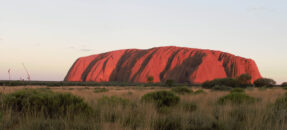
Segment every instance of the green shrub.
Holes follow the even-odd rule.
[[[273,87],[276,83],[273,79],[263,78],[259,79],[258,79],[254,81],[254,85],[257,87]]]
[[[105,88],[94,88],[94,93],[96,93],[107,92],[109,90]]]
[[[212,86],[212,90],[219,91],[228,91],[232,89],[231,87],[223,85],[217,85],[213,87]]]
[[[167,81],[166,79],[165,85],[169,87],[173,86],[174,84],[174,80],[168,79]]]
[[[155,103],[158,108],[164,107],[168,107],[177,105],[179,103],[180,99],[180,98],[173,93],[168,91],[160,91],[156,92],[153,92],[146,94],[143,96],[142,96],[141,100],[145,102],[151,102]]]
[[[239,83],[241,87],[246,87],[251,85],[251,78],[252,80],[251,74],[250,76],[247,72],[246,74],[243,74],[237,77],[236,79]]]
[[[221,79],[215,79],[211,81],[207,81],[202,84],[202,87],[205,88],[212,88],[216,86],[222,86],[235,87],[239,87],[240,85],[240,83],[236,80],[232,78],[225,78]]]
[[[193,92],[193,91],[186,87],[175,87],[170,90],[172,91],[179,94],[189,94]]]
[[[220,98],[219,97],[218,103],[221,104],[225,104],[229,103],[234,104],[240,104],[245,103],[250,104],[248,103],[253,103],[257,100],[254,98],[249,96],[244,93],[242,93],[234,92]]]
[[[3,100],[2,102],[4,106],[4,109],[12,110],[15,112],[19,112],[24,114],[27,113],[40,113],[42,114],[46,117],[55,117],[68,115],[72,115],[80,112],[81,113],[88,114],[92,112],[92,110],[88,105],[88,104],[84,102],[82,98],[73,95],[68,93],[57,93],[50,91],[52,90],[44,89],[24,89],[26,90],[22,90],[12,93],[3,96]]]
[[[230,91],[232,93],[237,93],[235,92],[240,93],[244,93],[246,91],[244,89],[240,88],[235,88]]]
[[[148,76],[147,79],[148,84],[149,83],[153,83],[154,79],[153,76]]]
[[[198,89],[200,90],[196,90],[195,92],[192,93],[195,94],[202,94],[207,93],[202,89]]]

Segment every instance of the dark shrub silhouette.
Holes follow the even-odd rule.
[[[225,104],[230,103],[234,105],[242,104],[244,103],[248,104],[253,103],[257,100],[256,99],[247,95],[244,93],[242,93],[234,92],[220,98],[219,97],[218,103],[221,104]]]
[[[157,92],[152,92],[144,95],[141,100],[145,102],[151,102],[155,103],[155,105],[159,108],[163,107],[167,107],[174,106],[178,104],[180,100],[180,98],[173,93],[168,91],[159,91]]]
[[[186,87],[175,87],[170,90],[172,91],[179,94],[189,94],[193,92],[192,90]]]
[[[2,102],[4,106],[4,108],[9,110],[10,109],[14,111],[15,112],[19,112],[24,114],[27,113],[42,113],[47,117],[56,117],[68,115],[72,115],[78,113],[83,113],[88,114],[92,112],[92,110],[88,105],[88,104],[84,102],[82,98],[73,95],[68,93],[60,93],[52,92],[51,90],[47,89],[24,89],[26,90],[22,90],[12,93],[3,96],[3,100]]]
[[[276,83],[273,79],[265,78],[260,78],[262,79],[258,79],[254,81],[254,85],[257,87],[273,87]]]
[[[168,79],[167,81],[166,79],[165,85],[171,87],[174,85],[174,80]]]
[[[246,73],[247,74],[243,74],[237,77],[236,80],[239,82],[240,86],[245,87],[252,85],[251,84],[251,79],[252,79],[251,75],[250,75]]]
[[[211,88],[217,85],[222,86],[235,87],[239,87],[240,85],[240,84],[237,80],[230,78],[225,78],[221,79],[215,79],[211,81],[207,81],[202,84],[202,87],[205,88]]]

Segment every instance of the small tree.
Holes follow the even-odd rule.
[[[254,81],[254,85],[257,87],[265,87],[263,86],[268,87],[273,87],[276,83],[273,79],[265,78],[260,78],[262,79],[258,79]]]
[[[153,76],[147,76],[147,82],[149,83],[153,83],[154,79]]]
[[[241,86],[246,86],[251,84],[251,80],[252,78],[249,74],[245,73],[247,74],[243,74],[237,77],[236,80],[238,80],[238,82],[239,82]]]

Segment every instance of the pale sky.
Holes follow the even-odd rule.
[[[25,69],[21,66],[24,62],[31,74],[31,80],[63,80],[67,72],[75,60],[79,57],[120,49],[134,48],[145,49],[155,47],[172,45],[177,46],[194,48],[211,49],[223,51],[247,58],[251,58],[255,60],[263,77],[273,78],[279,83],[287,80],[287,0],[0,0],[0,80],[4,80],[8,79],[8,69],[11,67],[12,79],[17,80],[21,77],[26,78]]]

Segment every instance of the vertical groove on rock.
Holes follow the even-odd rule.
[[[155,53],[157,50],[155,50],[150,54],[148,55],[146,59],[145,59],[141,65],[140,69],[136,72],[136,75],[135,73],[131,80],[132,81],[134,81],[137,76],[141,73],[147,64],[148,64],[152,57]]]
[[[83,80],[81,81],[85,81],[88,79],[86,79],[88,75],[91,71],[91,70],[96,63],[108,54],[105,54],[107,53],[103,54],[102,54],[98,56],[91,62],[90,63],[83,73],[82,74],[81,79]]]
[[[103,72],[104,73],[105,73],[106,67],[106,65],[109,60],[109,58],[107,58],[103,64],[102,68]]]
[[[128,81],[131,74],[131,69],[136,63],[138,59],[146,54],[146,51],[139,51],[127,50],[121,57],[110,77],[110,81],[121,81],[126,82]],[[127,62],[127,64],[125,65],[123,64]],[[130,60],[130,64],[129,62]]]
[[[168,71],[169,69],[170,71],[171,64],[175,57],[180,51],[180,50],[175,51],[177,52],[173,52],[173,53],[169,58],[166,65],[164,70],[160,73],[160,81],[163,82],[164,80],[164,76]]]
[[[195,52],[191,52],[189,57],[188,58],[184,60],[182,64],[176,67],[171,71],[168,73],[167,78],[169,77],[177,82],[183,83],[188,82],[192,82],[193,78],[191,81],[190,77],[196,70],[202,62],[202,58],[206,55],[205,54],[197,51]],[[173,73],[177,73],[177,76],[173,77]],[[194,55],[191,54],[195,53],[194,54]]]

